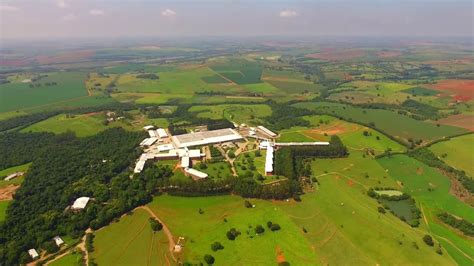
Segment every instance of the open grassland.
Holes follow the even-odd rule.
[[[266,150],[261,150],[260,152],[261,156],[257,157],[254,151],[244,152],[240,154],[236,159],[234,163],[237,173],[241,176],[245,176],[251,174],[255,177],[254,174],[257,173],[261,174],[265,179],[261,182],[267,183],[265,182],[270,182],[276,180],[277,176],[265,176],[265,162]],[[251,170],[251,160],[256,170]]]
[[[452,115],[437,121],[436,122],[441,124],[465,128],[471,131],[474,131],[474,115],[472,114],[459,114],[455,115]]]
[[[80,72],[55,72],[53,73],[47,73],[48,76],[32,83],[9,83],[0,85],[0,112],[3,112],[41,106],[61,101],[87,96],[87,91],[84,85],[85,74]],[[50,84],[54,82],[58,85],[46,85],[46,83]],[[41,86],[37,86],[37,84],[41,84]]]
[[[122,121],[117,121],[109,123],[107,126],[103,123],[105,119],[104,115],[101,113],[96,114],[89,114],[77,115],[68,118],[65,114],[61,114],[50,118],[32,125],[23,129],[22,128],[22,132],[51,132],[57,134],[63,133],[69,131],[74,132],[78,137],[82,137],[91,136],[96,134],[111,127],[123,127],[127,129],[132,129],[131,126]]]
[[[474,258],[474,251],[472,248],[472,240],[458,233],[451,230],[446,226],[437,221],[436,215],[441,212],[445,211],[462,218],[472,223],[474,222],[474,209],[454,196],[450,194],[450,181],[448,177],[444,176],[438,171],[423,164],[416,160],[405,155],[397,155],[389,157],[385,157],[378,160],[381,166],[387,170],[387,173],[401,184],[403,191],[413,196],[417,202],[424,216],[424,222],[435,239],[441,243],[442,247],[446,249],[459,265],[471,265]]]
[[[440,142],[435,144],[430,147],[431,152],[432,151],[444,161],[451,166],[460,170],[464,170],[469,177],[474,177],[474,134],[467,135],[450,139],[449,141]]]
[[[83,258],[81,253],[70,253],[66,255],[48,264],[48,265],[53,266],[79,266],[83,265]]]
[[[243,198],[233,196],[196,197],[190,198],[165,196],[155,197],[152,203],[148,205],[168,226],[172,233],[176,236],[181,236],[185,238],[184,247],[184,261],[194,263],[204,262],[202,257],[206,254],[210,254],[216,258],[215,265],[269,265],[276,264],[278,259],[287,261],[292,265],[304,265],[313,264],[319,260],[313,251],[309,241],[301,237],[301,228],[295,225],[279,206],[269,201],[259,200],[250,200],[256,207],[254,208],[245,208]],[[227,239],[226,232],[232,228],[236,228],[242,234],[232,241]],[[267,220],[280,225],[282,230],[272,232],[266,227]],[[216,252],[211,250],[211,244],[218,240],[225,248]],[[256,225],[261,225],[265,227],[265,232],[257,236],[254,230]],[[198,210],[202,209],[202,215]]]
[[[168,242],[165,235],[162,231],[155,233],[152,232],[148,219],[150,216],[145,210],[137,209],[130,215],[123,216],[120,220],[106,227],[95,233],[94,244],[94,251],[90,255],[98,265],[166,265],[167,258],[169,252],[168,247]]]
[[[265,82],[261,82],[261,83],[243,85],[243,87],[247,89],[249,92],[256,93],[265,94],[263,95],[277,93],[280,91],[275,87],[273,86],[269,83]]]
[[[214,178],[219,179],[228,177],[233,175],[232,174],[231,168],[228,162],[210,162],[210,163],[206,163],[207,168],[203,168],[198,166],[194,168],[196,168],[199,170],[208,174],[210,178]]]
[[[225,62],[214,63],[209,67],[213,70],[226,79],[230,80],[235,83],[242,85],[243,84],[247,84],[260,83],[263,69],[262,65],[253,61],[237,59],[232,59]]]
[[[115,66],[108,67],[101,69],[102,74],[103,73],[114,74],[123,74],[129,72],[138,72],[153,73],[171,71],[175,69],[175,67],[173,66],[158,66],[152,65],[140,64],[126,63],[128,64],[123,64]]]
[[[320,184],[315,192],[304,194],[301,203],[281,203],[279,207],[287,214],[298,227],[306,229],[307,233],[300,232],[301,236],[309,241],[314,251],[319,257],[318,263],[322,265],[374,265],[386,263],[393,265],[409,265],[418,264],[441,265],[453,265],[454,263],[446,254],[441,256],[435,253],[434,249],[426,246],[422,241],[424,232],[420,230],[414,230],[396,217],[388,213],[382,214],[377,212],[378,203],[365,194],[365,180],[357,176],[352,176],[352,171],[344,171],[336,164],[351,166],[351,164],[357,164],[353,169],[360,167],[372,172],[381,172],[377,167],[375,162],[368,165],[353,162],[349,159],[340,159],[345,162],[334,163],[335,171],[343,171],[340,173],[331,172],[318,177]],[[328,169],[335,160],[316,160],[313,164],[313,169]],[[385,183],[389,183],[379,176],[375,177]],[[414,242],[418,245],[419,249],[414,248]]]
[[[221,119],[225,118],[238,123],[248,123],[246,124],[258,123],[258,118],[262,118],[271,115],[271,109],[268,105],[260,104],[223,104],[221,105],[209,105],[205,106],[199,105],[193,106],[188,110],[191,112],[198,112],[197,116],[203,118],[217,119]]]
[[[405,142],[410,138],[417,140],[418,139],[425,141],[431,141],[447,137],[466,132],[465,129],[449,126],[442,125],[438,126],[431,123],[415,120],[409,117],[398,114],[387,110],[377,109],[366,109],[342,104],[332,103],[297,103],[295,107],[303,108],[327,114],[340,116],[347,120],[365,124],[373,123],[375,127],[392,136]]]
[[[1,170],[0,173],[0,188],[2,188],[13,184],[14,185],[18,185],[22,183],[24,178],[23,177],[12,179],[14,180],[7,181],[3,180],[3,178],[11,174],[18,172],[27,172],[28,168],[30,167],[31,163],[26,163],[28,164],[25,164]]]

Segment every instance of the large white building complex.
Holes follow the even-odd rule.
[[[244,138],[235,130],[228,128],[224,128],[226,129],[221,129],[208,131],[198,132],[174,136],[173,135],[172,140],[176,147],[181,148],[188,147],[205,145],[240,140]]]

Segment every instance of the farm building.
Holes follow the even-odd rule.
[[[140,173],[143,169],[145,165],[145,162],[147,161],[142,160],[138,160],[136,164],[134,169],[134,173]]]
[[[89,197],[80,197],[75,200],[71,208],[71,209],[76,210],[80,210],[84,209],[87,205],[90,199]]]
[[[267,150],[266,154],[265,165],[265,174],[268,175],[272,175],[273,173],[273,165],[274,149],[272,146],[268,146],[266,150]]]
[[[147,138],[143,140],[140,144],[140,146],[146,147],[150,146],[158,140],[158,138],[154,137],[149,137],[151,138]]]
[[[185,168],[184,171],[187,176],[191,176],[192,178],[196,180],[199,179],[203,179],[208,177],[208,174],[205,173],[192,168]]]
[[[162,128],[158,128],[156,131],[157,134],[159,138],[167,138],[168,136],[167,132]]]
[[[263,133],[264,134],[268,135],[269,137],[273,138],[277,137],[277,134],[275,133],[263,126],[257,126],[257,130]]]
[[[18,172],[11,174],[4,178],[5,181],[9,181],[13,179],[24,175],[24,172]]]
[[[29,248],[28,253],[33,260],[38,258],[39,256],[38,252],[34,249],[30,249]]]
[[[164,145],[159,145],[157,148],[159,152],[173,150],[174,148],[175,147],[171,144],[162,144]]]
[[[154,129],[154,126],[152,125],[146,125],[148,126],[144,126],[143,129],[146,131]]]
[[[197,132],[186,134],[174,136],[173,135],[172,139],[176,146],[180,148],[195,146],[205,145],[209,144],[226,142],[240,140],[244,138],[238,133],[234,129],[227,128],[225,129],[221,129],[209,131]]]
[[[190,158],[188,156],[185,156],[181,157],[181,167],[184,168],[189,168],[190,166]]]
[[[150,138],[157,138],[157,134],[155,130],[148,130],[148,135],[149,133]]]
[[[328,142],[286,142],[282,143],[274,143],[275,146],[325,146],[331,144]]]
[[[64,242],[59,236],[55,236],[53,239],[56,245],[59,247],[63,244],[64,244]]]

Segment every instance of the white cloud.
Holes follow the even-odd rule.
[[[102,10],[96,9],[91,9],[93,10],[89,10],[89,14],[93,16],[100,16],[105,14],[106,13]]]
[[[0,11],[16,11],[21,10],[18,7],[6,5],[0,5]]]
[[[71,21],[76,20],[77,16],[75,14],[71,13],[70,13],[66,15],[61,18],[62,20],[67,21]]]
[[[56,0],[56,5],[60,8],[65,8],[69,7],[69,4],[67,0]]]
[[[176,15],[176,12],[174,10],[168,9],[163,10],[161,13],[163,16],[171,17]]]
[[[294,10],[284,10],[280,12],[279,15],[281,17],[287,18],[294,17],[298,16],[298,13]]]

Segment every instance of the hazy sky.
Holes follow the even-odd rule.
[[[130,0],[0,0],[0,35],[2,39],[21,38],[117,37],[162,36],[228,36],[245,35],[249,36],[268,35],[349,36],[473,36],[473,3],[469,0],[325,0],[304,1],[212,0],[205,1],[199,0],[176,1]]]

